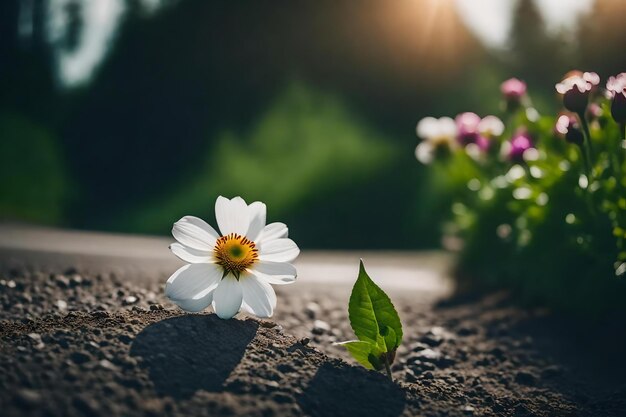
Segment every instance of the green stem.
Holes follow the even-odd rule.
[[[386,353],[385,355],[384,353],[384,363],[387,374],[390,380],[393,381],[391,368],[390,367],[389,360]]]
[[[591,136],[588,122],[587,121],[584,112],[578,113],[578,117],[580,121],[583,128],[583,133],[585,137],[585,142],[587,149],[591,165],[593,166],[594,153],[593,146],[591,140]]]

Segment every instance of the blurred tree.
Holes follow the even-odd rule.
[[[47,0],[22,1],[18,0],[5,0],[0,3],[0,66],[0,108],[10,108],[46,124],[50,123],[54,118],[53,105],[56,95],[53,79],[53,59],[47,36],[47,12],[49,5]]]
[[[626,2],[611,0],[596,0],[593,8],[589,15],[583,16],[580,21],[579,40],[581,51],[580,59],[583,70],[591,70],[596,71],[604,77],[626,71],[626,25],[624,25],[624,16],[626,16]]]
[[[368,0],[356,4],[350,1],[214,1],[188,0],[177,2],[148,17],[130,0],[131,12],[117,38],[115,47],[101,67],[64,131],[74,176],[81,179],[83,195],[73,211],[72,217],[78,226],[94,226],[94,220],[156,196],[164,189],[198,177],[197,166],[202,163],[204,149],[214,149],[212,142],[224,128],[247,129],[289,79],[296,78],[345,96],[350,106],[394,140],[405,142],[407,155],[411,155],[416,142],[412,127],[423,114],[463,110],[469,107],[472,93],[480,94],[471,82],[475,76],[466,69],[483,57],[484,50],[462,25],[452,8],[434,19],[426,12],[429,1],[401,1],[390,6],[387,2]],[[438,28],[437,21],[451,26],[445,37],[434,29],[427,39],[419,36],[427,22]],[[449,98],[459,85],[466,85],[464,94]]]
[[[552,34],[547,30],[545,22],[534,0],[518,0],[515,10],[509,40],[509,48],[512,59],[511,74],[527,81],[531,87],[539,91],[547,91],[552,92],[555,82],[561,78],[563,74],[572,69],[573,59],[568,53],[567,44],[561,33]]]

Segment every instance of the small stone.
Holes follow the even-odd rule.
[[[532,373],[525,371],[520,371],[516,373],[515,380],[518,384],[524,385],[531,386],[535,385],[536,381],[536,377]]]
[[[305,313],[309,319],[315,319],[315,317],[319,314],[320,310],[320,306],[317,303],[311,302],[306,305],[305,309]]]
[[[430,347],[429,345],[421,342],[415,342],[410,345],[409,348],[412,352],[416,352],[421,351],[427,349],[431,348]]]
[[[35,342],[40,343],[42,342],[41,335],[37,333],[29,333],[27,336],[32,340]]]
[[[109,318],[111,314],[106,311],[97,310],[90,313],[92,317],[97,318]]]
[[[266,320],[262,320],[259,322],[261,327],[268,328],[272,328],[276,327],[276,323],[271,321]]]
[[[70,285],[69,279],[63,275],[57,274],[58,275],[54,275],[54,281],[57,286],[61,288],[68,288]]]
[[[422,374],[423,379],[432,380],[434,379],[434,374],[432,372],[428,371]]]
[[[117,370],[116,366],[111,362],[109,360],[103,359],[104,360],[100,360],[98,364],[103,369],[114,371]]]
[[[74,276],[73,274],[69,281],[71,287],[74,287],[79,286],[83,284],[83,278],[79,275],[75,274]]]
[[[423,343],[431,347],[436,347],[440,345],[443,341],[443,338],[430,332],[421,337],[420,340]]]
[[[70,359],[76,364],[82,364],[87,362],[91,360],[91,356],[85,351],[75,351],[70,354]]]
[[[68,306],[66,301],[60,299],[55,302],[56,307],[61,311],[66,311]]]
[[[457,332],[458,335],[461,336],[468,336],[477,334],[478,332],[475,328],[471,327],[461,327]]]
[[[424,362],[435,362],[441,359],[442,355],[440,351],[431,349],[425,349],[417,353],[413,356]]]
[[[25,408],[30,408],[28,409],[36,408],[41,403],[42,399],[41,395],[36,391],[29,389],[22,389],[17,392],[15,399],[17,403],[21,406]]]
[[[475,408],[474,407],[470,405],[467,405],[463,407],[462,410],[466,415],[473,415],[475,410]]]
[[[310,338],[306,337],[302,337],[304,338],[299,339],[299,343],[303,346],[307,346],[310,342]]]
[[[123,304],[126,305],[130,305],[135,304],[138,300],[139,299],[135,296],[130,295],[132,296],[128,296],[123,300]]]
[[[407,369],[405,374],[405,378],[407,382],[414,383],[418,381],[418,374],[417,374],[411,369]]]
[[[321,320],[315,320],[314,325],[312,331],[313,334],[317,335],[321,335],[325,333],[330,331],[331,328],[329,324]]]
[[[164,307],[160,304],[154,304],[150,305],[150,310],[153,311],[157,311],[164,310]]]

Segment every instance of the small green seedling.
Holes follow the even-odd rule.
[[[348,307],[351,326],[358,340],[342,342],[337,344],[345,347],[356,360],[368,369],[380,370],[385,369],[390,379],[392,379],[391,366],[395,358],[396,351],[402,340],[402,326],[398,315],[390,299],[385,292],[374,283],[368,275],[361,259],[359,274],[351,294]]]

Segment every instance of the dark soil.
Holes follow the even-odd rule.
[[[345,352],[331,342],[354,338],[347,320],[345,300],[331,288],[283,293],[279,290],[279,307],[273,322],[246,318],[224,321],[211,314],[185,314],[163,299],[161,284],[133,284],[113,275],[89,275],[73,270],[50,274],[17,269],[0,276],[0,415],[5,416],[271,416],[294,415],[327,416],[613,416],[626,415],[626,335],[623,318],[585,321],[579,318],[561,317],[542,310],[525,310],[511,305],[505,296],[493,295],[478,300],[435,305],[416,303],[412,294],[391,294],[405,326],[405,339],[393,367],[395,383],[382,374],[354,365]]]

